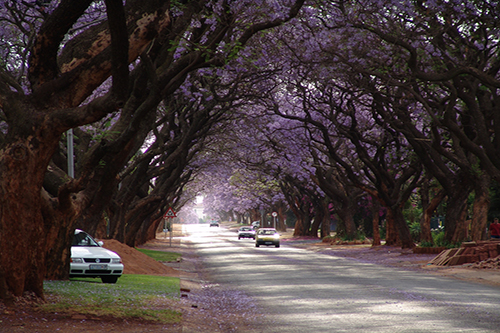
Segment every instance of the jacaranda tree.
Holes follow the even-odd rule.
[[[43,298],[43,280],[46,274],[61,276],[67,273],[70,246],[75,220],[95,202],[96,195],[108,200],[110,191],[121,181],[118,176],[123,167],[142,145],[146,131],[142,128],[145,119],[151,119],[159,104],[181,86],[189,72],[205,67],[222,66],[240,50],[255,33],[278,26],[296,16],[304,1],[296,1],[285,5],[269,2],[196,1],[178,2],[148,0],[123,2],[118,0],[94,1],[61,0],[52,2],[20,3],[13,1],[2,1],[1,17],[6,24],[2,25],[2,43],[9,47],[7,62],[2,62],[0,80],[0,296],[4,300],[30,291]],[[44,189],[43,182],[51,159],[59,145],[60,138],[67,130],[95,122],[115,112],[118,119],[115,127],[97,143],[77,178],[66,181],[54,195]],[[50,256],[50,261],[61,264],[47,271],[47,260]]]

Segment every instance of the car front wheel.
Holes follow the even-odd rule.
[[[258,247],[261,245],[258,243],[256,243],[255,246]]]

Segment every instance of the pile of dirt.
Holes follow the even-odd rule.
[[[159,262],[134,248],[131,247],[112,239],[105,239],[103,247],[117,253],[122,259],[124,266],[124,274],[133,274],[156,275],[162,275],[176,277],[180,277],[180,272]]]

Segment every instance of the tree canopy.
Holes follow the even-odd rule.
[[[441,203],[445,210],[445,238],[449,243],[482,239],[487,220],[491,184],[500,180],[499,139],[495,136],[498,116],[499,50],[498,6],[492,1],[322,1],[318,0],[256,1],[204,0],[188,1],[135,0],[77,1],[69,0],[23,1],[1,0],[0,13],[0,298],[6,300],[30,291],[43,298],[43,278],[67,279],[72,231],[78,227],[100,237],[112,237],[133,247],[153,238],[168,206],[179,210],[202,193],[211,215],[236,215],[240,221],[262,219],[262,213],[278,212],[278,228],[284,228],[286,210],[294,212],[296,235],[329,236],[331,219],[337,220],[337,233],[352,239],[361,227],[355,216],[362,211],[378,231],[379,210],[386,212],[386,243],[409,248],[415,246],[403,211],[411,198],[418,194],[422,210],[420,239],[430,240],[430,216]],[[66,160],[75,155],[74,176]],[[74,153],[65,140],[74,136]]]

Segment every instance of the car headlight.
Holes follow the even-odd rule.
[[[275,234],[272,236],[276,239],[279,239],[280,235],[279,234]]]
[[[111,262],[116,264],[121,263],[122,263],[121,258],[112,258]]]
[[[83,258],[72,258],[71,257],[70,262],[75,263],[84,263]]]

